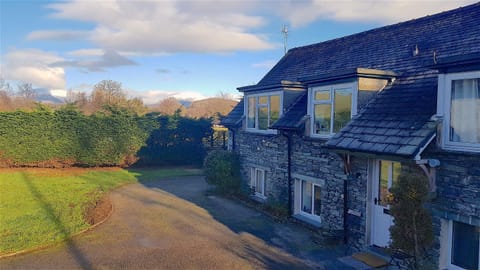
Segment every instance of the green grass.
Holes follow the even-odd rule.
[[[84,214],[88,206],[97,200],[107,192],[118,186],[128,183],[148,181],[160,178],[201,174],[201,170],[197,169],[171,168],[163,169],[138,169],[132,170],[110,169],[30,169],[0,170],[0,256],[14,252],[45,246],[60,242],[90,226],[84,219]]]
[[[140,182],[146,181],[150,181],[158,179],[162,179],[172,177],[189,176],[200,175],[204,174],[202,170],[197,168],[173,167],[167,167],[163,168],[150,168],[132,169],[128,169],[128,171],[134,174]]]

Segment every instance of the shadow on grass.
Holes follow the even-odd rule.
[[[54,224],[56,228],[62,235],[66,236],[65,241],[69,252],[73,257],[82,269],[93,269],[93,267],[89,261],[82,252],[76,245],[72,240],[72,239],[68,237],[69,233],[68,231],[62,223],[56,216],[53,208],[45,199],[41,192],[37,189],[27,173],[22,173],[23,179],[25,183],[34,197],[40,204],[44,210],[48,217]]]

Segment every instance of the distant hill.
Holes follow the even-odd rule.
[[[209,98],[201,100],[193,101],[190,106],[186,108],[185,115],[189,117],[197,118],[204,117],[208,118],[209,117],[216,117],[217,114],[226,115],[233,109],[238,102],[234,100],[225,99],[221,98]]]
[[[34,90],[36,94],[35,99],[36,101],[44,103],[59,104],[65,103],[65,99],[62,97],[58,97],[51,94],[51,91],[45,88],[36,88]]]

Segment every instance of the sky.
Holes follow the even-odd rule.
[[[77,0],[56,1],[35,0],[0,0],[0,77],[14,86],[19,83],[31,83],[36,88],[47,88],[57,94],[67,90],[89,92],[95,84],[103,80],[119,81],[130,96],[141,97],[145,103],[153,103],[170,96],[195,99],[215,96],[221,93],[238,94],[235,88],[257,83],[284,54],[284,36],[281,31],[284,25],[288,28],[287,47],[292,48],[320,42],[448,10],[476,2],[476,0],[253,0]]]

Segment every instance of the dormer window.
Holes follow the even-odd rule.
[[[280,117],[282,110],[281,92],[274,92],[272,93],[253,94],[246,96],[247,101],[245,105],[246,119],[246,130],[251,131],[269,133],[275,133],[276,131],[268,128]]]
[[[339,131],[350,121],[352,115],[356,114],[356,101],[354,97],[356,87],[356,83],[348,83],[346,84],[337,84],[333,85],[312,87],[310,90],[310,100],[309,113],[311,117],[311,135],[315,137],[328,137]]]
[[[471,72],[467,72],[448,74],[439,77],[439,98],[443,98],[443,111],[444,115],[443,140],[443,148],[449,150],[454,150],[480,152],[480,71],[475,71]],[[442,105],[438,108],[442,109]],[[440,110],[439,114],[443,113]]]

